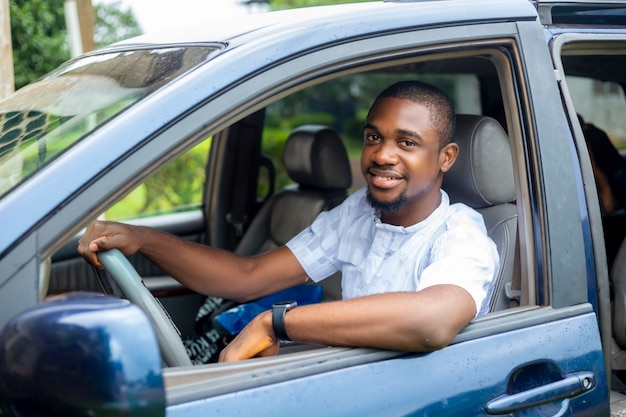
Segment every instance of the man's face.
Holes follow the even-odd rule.
[[[373,207],[381,210],[384,221],[405,226],[417,223],[427,217],[440,204],[440,190],[442,173],[448,170],[454,161],[458,148],[455,144],[450,144],[440,149],[439,135],[430,125],[430,110],[420,104],[408,100],[393,98],[381,98],[374,104],[367,119],[364,134],[364,143],[361,161],[362,172],[368,185],[368,198]]]

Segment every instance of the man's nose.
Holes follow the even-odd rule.
[[[394,141],[382,141],[377,148],[372,156],[373,161],[380,165],[386,165],[388,164],[393,165],[397,163],[397,150]]]

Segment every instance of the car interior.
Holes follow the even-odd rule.
[[[211,136],[187,153],[164,168],[105,212],[101,217],[159,228],[189,240],[250,255],[280,246],[312,222],[318,213],[336,206],[351,192],[363,186],[359,160],[364,122],[371,101],[382,88],[402,79],[421,79],[435,84],[452,96],[459,118],[454,140],[459,144],[461,151],[454,167],[445,177],[443,188],[449,193],[452,202],[462,202],[475,208],[483,215],[489,234],[496,243],[501,259],[501,268],[489,310],[491,318],[517,310],[537,307],[533,289],[537,282],[527,262],[533,241],[521,225],[529,222],[530,211],[520,197],[524,192],[525,161],[514,144],[523,141],[523,124],[516,115],[518,111],[506,55],[488,46],[472,53],[466,51],[433,56],[426,54],[413,59],[358,68],[295,88]],[[128,257],[147,287],[162,304],[183,337],[193,334],[196,314],[206,297],[183,287],[140,254]],[[58,250],[51,259],[47,296],[76,290],[103,292],[102,278],[76,254],[78,235]],[[624,75],[618,71],[599,75],[593,60],[571,48],[563,58],[565,73],[592,83],[610,81],[619,85],[623,99]],[[173,386],[204,378],[220,371],[201,365],[202,371],[170,371],[167,383]],[[607,256],[613,262],[612,285],[625,273],[618,271],[625,255],[617,254],[623,235],[607,238]],[[340,275],[322,281],[323,301],[341,298]],[[172,192],[168,184],[179,187],[178,195],[189,195],[188,200],[158,207],[153,204],[165,190]],[[626,347],[625,337],[616,337],[615,347]],[[307,352],[296,352],[299,362],[310,359]],[[606,218],[612,220],[625,214],[623,210]],[[616,307],[613,314],[626,315]],[[136,205],[139,194],[145,200]]]

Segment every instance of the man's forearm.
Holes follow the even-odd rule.
[[[145,228],[138,232],[144,236],[139,239],[143,242],[140,252],[158,265],[165,271],[186,286],[198,292],[241,301],[245,301],[275,292],[305,280],[304,272],[295,258],[287,248],[280,248],[272,252],[252,257],[240,256],[228,251],[184,240],[172,235]]]
[[[456,335],[475,316],[475,304],[470,295],[462,288],[450,285],[433,286],[420,292],[389,293],[358,298],[350,300],[301,307],[288,312],[285,320],[288,334],[293,340],[326,345],[345,346],[361,346],[408,351],[432,351],[448,345]]]
[[[189,288],[200,293],[231,298],[232,293],[240,292],[236,279],[231,278],[249,276],[246,270],[246,263],[241,259],[234,259],[236,255],[222,250],[186,241],[176,236],[149,228],[141,227],[135,227],[134,233],[140,243],[139,251],[167,273]]]
[[[467,325],[475,315],[476,310],[474,299],[463,289],[453,285],[438,285],[416,292],[387,293],[357,298],[349,300],[301,306],[287,312],[285,319],[287,334],[294,341],[334,346],[366,347],[415,352],[436,350],[447,346],[461,329]],[[272,313],[268,311],[258,316],[223,350],[220,356],[220,361],[235,361],[261,355],[271,354],[277,350],[277,341],[272,326]],[[267,342],[268,338],[273,341],[269,348]]]

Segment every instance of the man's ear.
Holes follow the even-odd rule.
[[[441,149],[439,154],[441,169],[442,172],[447,172],[451,168],[455,161],[457,157],[459,150],[458,144],[453,142],[446,145]]]

